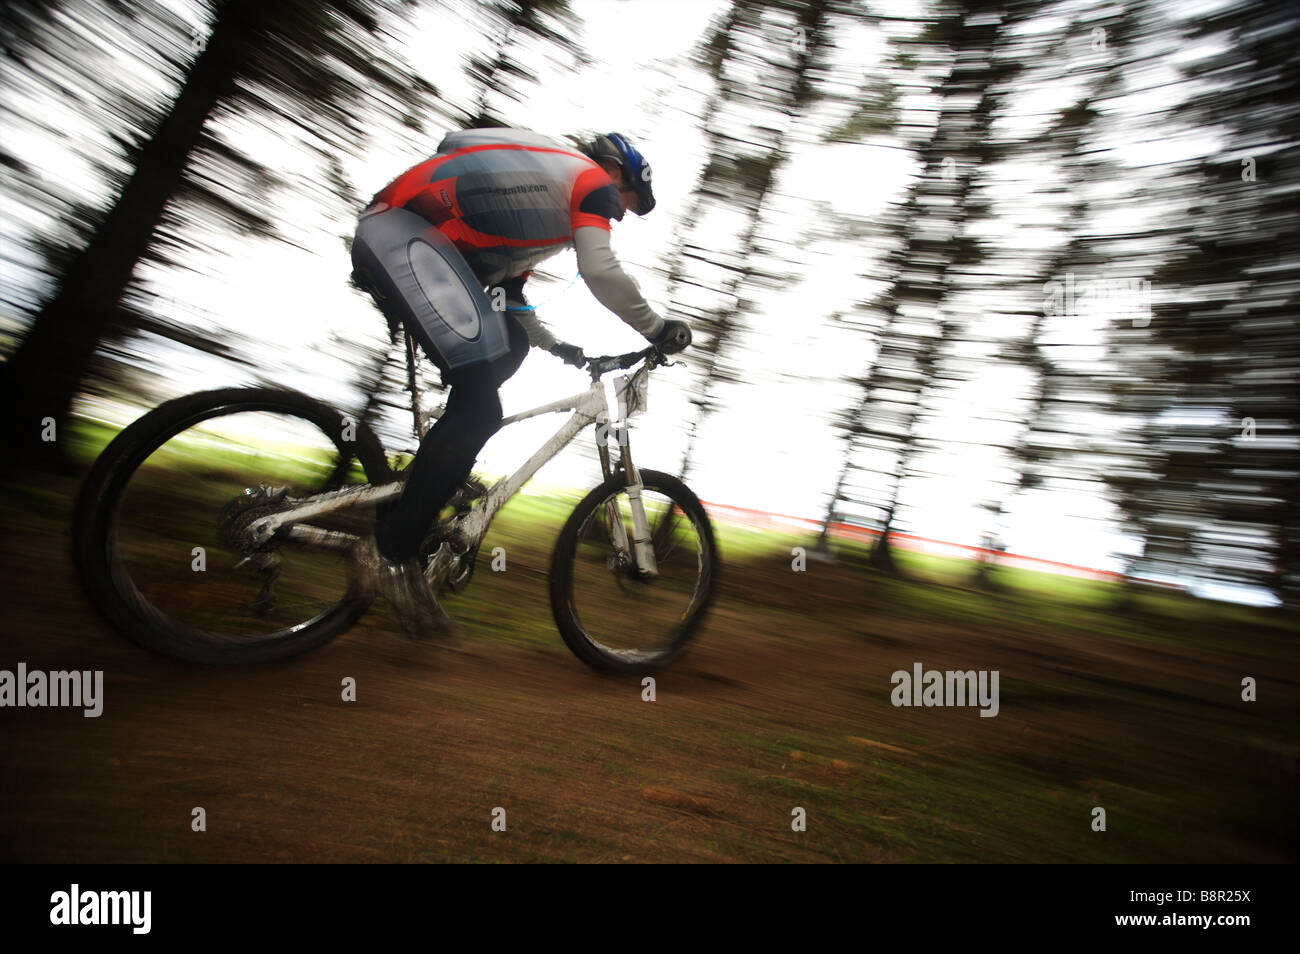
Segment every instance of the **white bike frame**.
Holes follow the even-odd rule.
[[[498,480],[488,491],[480,504],[458,520],[456,533],[469,548],[478,545],[495,515],[543,465],[557,455],[588,424],[596,424],[598,449],[606,479],[613,474],[605,438],[610,420],[604,380],[596,379],[586,391],[504,418],[502,427],[543,414],[571,410],[575,412],[558,431],[513,474]],[[259,519],[249,527],[256,543],[268,542],[277,531],[287,526],[286,538],[305,544],[347,550],[357,541],[353,535],[306,525],[301,522],[344,507],[379,503],[399,495],[406,484],[396,481],[385,484],[344,488],[303,499],[290,508]],[[615,499],[608,502],[612,543],[617,552],[630,554],[642,575],[657,576],[657,567],[641,492],[643,488],[640,475],[632,461],[625,426],[619,429],[620,459],[625,476],[633,526],[631,546]],[[631,382],[649,374],[650,368],[643,365],[631,377]],[[441,409],[429,415],[433,418],[441,417]],[[644,377],[637,383],[644,388]]]

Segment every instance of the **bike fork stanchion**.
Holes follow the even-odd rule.
[[[598,420],[595,426],[596,441],[598,454],[604,479],[608,479],[613,476],[613,472],[608,447],[603,439],[603,428],[607,428],[607,425]]]
[[[632,558],[632,552],[616,496],[605,503],[606,518],[609,522],[610,542],[615,555],[613,558],[615,562]],[[595,425],[597,449],[603,475],[607,480],[614,475],[609,450],[604,438],[608,431],[608,421],[598,419]]]
[[[621,458],[626,479],[629,504],[632,513],[634,553],[638,570],[646,577],[658,576],[658,570],[642,496],[643,486],[639,472],[632,461],[628,443],[621,443]]]

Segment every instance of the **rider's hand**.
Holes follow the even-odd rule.
[[[567,343],[557,342],[547,350],[553,355],[562,359],[566,363],[582,369],[586,364],[586,358],[581,348]]]
[[[691,344],[692,338],[690,327],[685,322],[678,320],[665,320],[663,328],[659,335],[649,340],[656,348],[664,354],[672,354],[682,351]]]

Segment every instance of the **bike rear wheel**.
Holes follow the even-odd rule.
[[[371,484],[394,478],[377,437],[362,423],[349,422],[329,406],[297,392],[263,388],[208,391],[170,401],[149,412],[118,434],[95,462],[79,494],[73,524],[73,556],[89,598],[106,620],[131,641],[172,657],[200,663],[253,663],[285,658],[319,646],[350,627],[369,605],[354,581],[350,561],[342,552],[297,546],[279,537],[255,550],[236,542],[251,521],[286,506],[280,491],[295,499],[322,492],[340,479],[339,462],[355,455]],[[338,532],[369,532],[369,516],[355,508],[314,518],[311,525]]]
[[[577,506],[561,532],[552,558],[550,595],[554,617],[564,642],[578,658],[599,671],[636,674],[658,670],[676,659],[692,640],[713,598],[721,566],[711,524],[701,502],[679,479],[657,471],[641,470],[642,494],[658,571],[652,579],[641,577],[631,553],[615,541],[632,536],[633,526],[625,476],[620,472],[589,493]],[[623,522],[625,535],[614,533],[615,520]]]

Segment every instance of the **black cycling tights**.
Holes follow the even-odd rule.
[[[377,547],[382,557],[400,563],[416,556],[425,535],[444,506],[469,475],[480,450],[501,425],[503,413],[497,389],[517,371],[530,348],[526,331],[518,321],[507,314],[510,351],[496,360],[450,371],[416,322],[409,323],[414,336],[428,356],[443,373],[443,380],[450,388],[445,411],[422,440],[400,499],[394,504],[381,505],[376,533]]]

